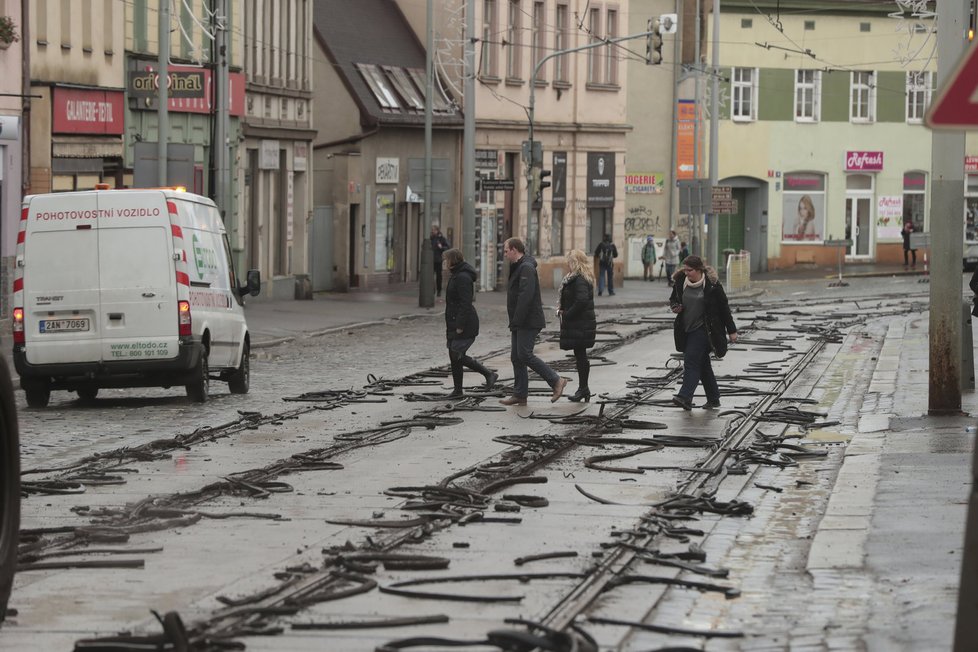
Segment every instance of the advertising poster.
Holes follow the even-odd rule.
[[[625,174],[625,194],[662,194],[664,191],[664,174],[656,172],[633,172]]]
[[[825,218],[825,204],[824,179],[823,175],[807,174],[787,174],[785,178],[782,217],[782,241],[796,243],[809,242],[820,242],[824,238]]]
[[[690,179],[697,178],[694,161],[696,145],[694,136],[697,116],[696,105],[693,100],[678,100],[677,109],[677,142],[676,179]]]
[[[884,239],[891,239],[898,240],[902,238],[901,232],[902,228],[903,208],[903,196],[879,196],[877,202],[877,240]]]

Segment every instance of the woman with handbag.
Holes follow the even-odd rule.
[[[457,249],[449,249],[443,253],[444,264],[450,273],[445,292],[446,306],[445,311],[446,333],[454,389],[448,398],[458,399],[463,397],[463,366],[476,371],[485,377],[485,388],[490,389],[494,386],[499,375],[466,354],[468,350],[474,342],[479,333],[479,319],[474,304],[474,283],[477,277],[474,268],[464,261],[462,253]]]
[[[579,386],[577,392],[568,398],[573,402],[589,401],[591,394],[589,387],[589,375],[590,365],[587,355],[587,349],[595,345],[596,323],[593,294],[594,283],[593,266],[590,258],[583,250],[570,250],[566,257],[569,269],[561,282],[558,298],[557,313],[560,320],[560,349],[573,351],[578,375]]]

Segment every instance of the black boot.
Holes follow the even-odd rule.
[[[579,388],[576,393],[567,398],[574,402],[579,402],[583,400],[588,403],[591,397],[591,393],[589,389],[589,381],[590,363],[586,356],[586,352],[583,351],[580,353],[575,349],[575,360],[577,368]]]
[[[580,387],[577,392],[568,398],[569,400],[574,402],[578,402],[582,401],[589,402],[592,395],[590,391],[587,387]]]
[[[494,371],[490,370],[473,358],[469,356],[462,357],[461,363],[466,367],[483,375],[486,378],[485,389],[492,389],[498,379],[498,374]]]
[[[453,381],[454,390],[449,396],[449,398],[460,398],[463,394],[463,365],[462,358],[453,352],[450,351],[451,372]]]

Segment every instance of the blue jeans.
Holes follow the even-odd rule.
[[[599,296],[603,293],[605,285],[605,276],[607,276],[607,284],[609,295],[614,295],[613,276],[613,266],[606,266],[603,264],[599,264],[598,289]]]
[[[691,401],[698,385],[702,383],[708,401],[719,402],[720,398],[720,391],[711,365],[709,341],[705,326],[687,334],[686,344],[683,353],[683,383],[677,395]]]
[[[514,372],[514,396],[525,399],[528,395],[528,377],[527,366],[540,376],[552,387],[559,381],[559,375],[533,353],[536,335],[541,331],[537,329],[512,329],[511,334],[511,360]]]

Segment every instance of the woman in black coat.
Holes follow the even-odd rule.
[[[671,402],[687,411],[693,409],[692,399],[697,386],[702,382],[707,399],[706,408],[718,408],[720,404],[720,392],[712,367],[710,357],[711,353],[721,358],[726,354],[728,337],[731,343],[737,340],[737,329],[728,305],[728,301],[715,269],[706,266],[700,256],[690,255],[683,262],[683,267],[675,272],[670,304],[672,310],[676,315],[674,323],[674,338],[677,351],[683,352],[683,384]]]
[[[576,393],[568,398],[572,401],[589,401],[591,394],[589,387],[589,375],[590,365],[587,355],[587,349],[595,345],[596,325],[593,296],[594,280],[591,258],[582,250],[571,250],[566,257],[570,271],[562,280],[559,293],[557,312],[560,322],[560,349],[574,351],[576,367],[579,377],[579,387]]]
[[[443,253],[443,260],[450,273],[445,294],[445,310],[446,332],[454,389],[448,398],[455,399],[463,397],[463,366],[483,374],[486,380],[485,388],[491,390],[499,376],[466,354],[479,333],[479,319],[474,304],[474,283],[477,277],[475,270],[464,260],[461,252],[457,249],[449,249]]]

